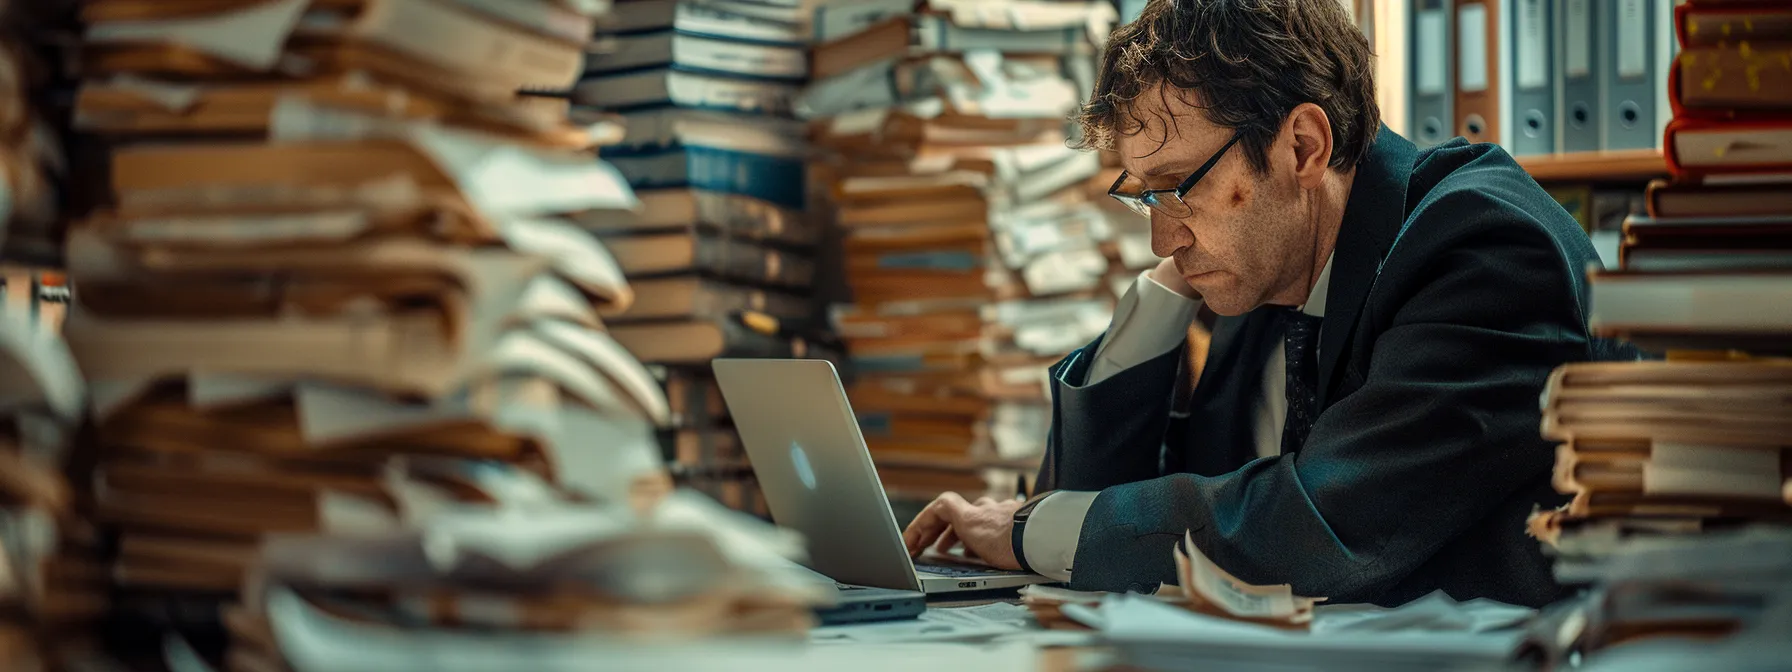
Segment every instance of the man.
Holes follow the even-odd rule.
[[[1080,116],[1086,144],[1114,147],[1125,171],[1110,193],[1150,217],[1153,250],[1167,260],[1139,278],[1118,306],[1109,332],[1052,367],[1054,425],[1034,498],[1025,503],[940,497],[904,533],[911,552],[957,545],[999,567],[1030,569],[1085,590],[1142,591],[1176,579],[1171,549],[1187,532],[1201,552],[1243,581],[1291,585],[1298,595],[1395,606],[1440,589],[1454,596],[1539,606],[1559,595],[1537,541],[1525,537],[1524,521],[1535,505],[1560,502],[1549,483],[1554,451],[1539,437],[1539,394],[1550,371],[1565,362],[1597,358],[1588,330],[1584,271],[1597,257],[1577,224],[1499,147],[1456,140],[1425,151],[1381,126],[1374,96],[1373,54],[1337,0],[1154,0],[1137,20],[1112,34],[1093,97]],[[1191,393],[1179,394],[1186,328],[1202,303],[1219,315],[1205,366]]]

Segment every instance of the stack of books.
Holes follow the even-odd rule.
[[[1595,317],[1606,328],[1658,349],[1746,346],[1749,350],[1787,352],[1785,335],[1792,328],[1792,208],[1792,96],[1792,76],[1784,66],[1785,49],[1772,46],[1792,42],[1792,10],[1777,3],[1694,1],[1676,8],[1676,30],[1683,50],[1671,71],[1670,98],[1675,116],[1666,133],[1666,152],[1673,179],[1653,182],[1647,191],[1647,215],[1627,220],[1622,250],[1623,271],[1595,277]]]
[[[1584,363],[1565,366],[1552,376],[1544,396],[1544,435],[1561,442],[1554,481],[1560,491],[1574,497],[1563,509],[1540,514],[1532,521],[1534,533],[1553,544],[1564,563],[1594,563],[1607,543],[1630,536],[1696,534],[1707,529],[1754,523],[1792,523],[1786,464],[1792,464],[1792,401],[1792,364],[1782,361],[1670,361]]]
[[[838,307],[832,318],[849,352],[853,380],[847,390],[888,491],[895,497],[927,499],[943,491],[1010,494],[1043,449],[1047,423],[1046,366],[1105,330],[1111,313],[1110,260],[1102,248],[1114,232],[1085,184],[1100,168],[1098,156],[1068,148],[1065,119],[1089,87],[1095,45],[1112,26],[1113,8],[1108,3],[934,0],[886,17],[853,14],[846,4],[824,6],[814,18],[813,82],[797,105],[811,121],[811,140],[824,149],[816,164],[817,183],[826,185],[842,237],[851,304]]]
[[[670,426],[662,431],[661,440],[675,482],[711,496],[730,508],[770,519],[768,505],[736,432],[719,387],[710,371],[702,367],[651,367],[663,382],[671,412]]]
[[[669,414],[653,377],[606,332],[598,315],[626,311],[634,297],[609,251],[569,215],[636,205],[620,175],[592,155],[590,130],[568,124],[566,104],[518,95],[519,90],[564,90],[574,82],[595,20],[588,3],[571,0],[383,0],[186,3],[98,0],[82,5],[86,31],[75,126],[87,141],[106,147],[104,164],[80,165],[107,188],[90,214],[69,225],[66,253],[76,296],[63,330],[94,395],[96,516],[118,540],[112,575],[133,611],[162,621],[187,610],[167,606],[233,602],[264,535],[275,533],[372,533],[402,529],[441,507],[491,503],[490,479],[536,474],[556,496],[648,509],[670,489],[653,431]]]
[[[0,552],[6,571],[0,577],[0,643],[0,667],[9,670],[62,669],[98,651],[94,635],[108,605],[106,571],[102,558],[103,543],[88,520],[87,490],[64,477],[74,459],[77,431],[82,421],[86,391],[72,357],[58,335],[37,327],[23,311],[0,308]]]
[[[643,361],[663,367],[663,381],[674,404],[697,403],[679,411],[664,444],[679,479],[742,509],[762,508],[728,417],[692,394],[715,388],[707,364],[716,357],[831,357],[819,326],[815,289],[822,224],[806,215],[805,131],[792,114],[793,101],[809,75],[807,9],[799,3],[722,0],[622,0],[593,39],[580,81],[572,93],[576,115],[618,117],[626,130],[620,142],[601,151],[635,189],[642,206],[631,212],[595,212],[579,220],[605,240],[640,298],[611,321],[616,339]]]
[[[1747,570],[1706,571],[1741,557],[1730,534],[1736,528],[1786,528],[1792,516],[1792,363],[1778,357],[1792,351],[1792,201],[1786,197],[1788,183],[1771,174],[1792,164],[1785,125],[1765,120],[1792,112],[1792,100],[1773,100],[1778,88],[1750,83],[1779,76],[1784,49],[1769,58],[1757,48],[1792,38],[1792,10],[1760,2],[1694,2],[1676,8],[1676,22],[1683,52],[1671,70],[1674,117],[1666,136],[1672,179],[1649,185],[1647,214],[1626,219],[1618,268],[1591,272],[1589,324],[1599,337],[1623,338],[1666,357],[1661,361],[1583,363],[1565,366],[1553,374],[1543,397],[1543,433],[1560,442],[1555,478],[1557,489],[1573,498],[1564,508],[1534,515],[1530,527],[1557,555],[1556,574],[1566,584],[1591,584],[1596,588],[1588,617],[1606,629],[1584,644],[1592,650],[1642,634],[1722,635],[1737,630],[1736,609],[1713,609],[1717,602],[1771,604],[1792,585],[1792,574],[1779,567],[1765,584]],[[1632,572],[1638,563],[1654,563],[1650,572]]]

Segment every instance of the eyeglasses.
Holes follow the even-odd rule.
[[[1129,176],[1124,170],[1108,190],[1108,195],[1142,216],[1148,217],[1153,209],[1175,218],[1187,217],[1193,214],[1193,210],[1182,198],[1209,172],[1233,145],[1241,139],[1242,134],[1236,134],[1200,167],[1184,179],[1177,187],[1169,189],[1149,189],[1134,193],[1124,193],[1119,190]]]

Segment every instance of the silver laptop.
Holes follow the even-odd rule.
[[[837,373],[830,362],[818,360],[717,359],[712,362],[717,381],[776,523],[803,533],[809,542],[811,567],[840,583],[938,593],[1006,588],[1052,581],[1036,574],[971,566],[915,564],[907,553],[901,533]]]

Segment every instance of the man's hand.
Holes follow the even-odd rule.
[[[1197,299],[1201,298],[1200,294],[1189,284],[1175,264],[1173,258],[1163,258],[1159,264],[1150,271],[1150,277],[1159,284],[1168,289],[1190,299]]]
[[[1021,501],[999,501],[986,497],[970,503],[957,493],[949,492],[941,495],[921,511],[904,532],[903,536],[910,556],[919,556],[930,544],[943,553],[962,542],[967,553],[998,569],[1015,570],[1021,569],[1012,544],[1013,515],[1025,503]]]

